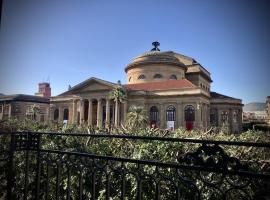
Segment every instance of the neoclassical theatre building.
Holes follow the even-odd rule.
[[[127,100],[121,103],[116,111],[114,101],[109,99],[108,95],[111,90],[120,86],[118,84],[92,77],[82,82],[63,93],[50,99],[50,120],[53,121],[72,123],[86,123],[91,126],[103,127],[106,125],[118,126],[125,121],[129,107],[133,105],[143,106],[147,112],[149,117],[149,126],[155,126],[164,129],[175,129],[179,127],[183,127],[187,129],[200,128],[206,128],[210,126],[215,126],[219,127],[225,125],[234,133],[241,131],[242,125],[242,104],[241,100],[220,94],[215,92],[211,92],[211,86],[212,80],[210,74],[202,65],[192,58],[172,51],[160,51],[158,42],[153,43],[154,48],[132,60],[124,69],[127,77],[127,84],[121,86],[127,91]],[[116,120],[114,116],[118,116]]]

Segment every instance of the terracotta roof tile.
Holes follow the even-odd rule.
[[[188,80],[186,79],[183,79],[179,80],[170,80],[154,82],[140,83],[132,84],[128,84],[124,86],[129,90],[141,90],[148,91],[163,90],[176,89],[195,88],[196,86]]]

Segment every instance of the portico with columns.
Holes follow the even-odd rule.
[[[119,109],[115,110],[115,104],[114,100],[108,98],[109,92],[118,85],[112,83],[95,78],[91,78],[83,83],[76,86],[70,90],[58,96],[51,98],[51,121],[63,122],[63,110],[64,108],[68,109],[71,114],[68,123],[71,124],[84,124],[93,127],[97,127],[101,128],[114,126],[118,126],[122,121],[122,124],[125,120],[127,112],[127,102],[118,102],[118,108]],[[63,107],[63,102],[65,104]],[[118,116],[117,118],[114,116]]]

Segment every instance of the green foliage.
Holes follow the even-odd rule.
[[[177,142],[145,141],[141,140],[114,139],[86,137],[77,136],[72,137],[52,135],[42,135],[42,149],[57,150],[73,152],[85,152],[98,155],[103,155],[146,160],[152,160],[169,163],[178,163],[180,158],[188,152],[193,152],[200,146],[196,144]],[[187,131],[181,128],[172,132],[159,129],[147,128],[142,128],[145,118],[143,109],[138,107],[130,111],[130,127],[134,127],[119,133],[125,134],[142,136],[184,138],[189,138],[205,140],[247,141],[248,142],[270,142],[270,132],[266,133],[261,131],[250,130],[241,134],[233,135],[229,135],[225,132],[212,132],[205,134],[198,130]],[[104,133],[104,130],[100,130],[94,129],[86,125],[68,125],[58,124],[44,125],[31,120],[19,121],[15,119],[0,121],[0,130],[5,131],[28,131],[51,132],[76,133]],[[72,199],[78,199],[77,192],[78,184],[80,176],[89,177],[90,181],[84,183],[86,188],[84,191],[85,199],[91,199],[91,170],[87,167],[83,167],[77,163],[85,162],[83,158],[72,156],[68,157],[64,156],[58,157],[54,154],[50,159],[50,172],[52,177],[49,181],[50,185],[49,190],[50,194],[50,198],[53,198],[55,186],[56,165],[59,159],[66,161],[62,163],[72,163],[73,167],[70,168],[71,175]],[[225,146],[221,146],[227,154],[240,159],[244,162],[249,163],[254,171],[265,171],[269,170],[269,162],[270,154],[269,149],[249,147]],[[136,177],[132,172],[136,171],[137,165],[129,163],[122,164],[118,162],[110,162],[110,169],[117,169],[123,167],[130,172],[126,176],[127,196],[131,199],[136,197]],[[25,155],[22,153],[16,153],[15,162],[16,180],[17,188],[23,188],[25,161],[24,163]],[[121,178],[121,174],[113,173],[110,172],[111,190],[111,195],[116,199],[120,199]],[[106,174],[98,172],[96,175],[96,183],[97,199],[104,199],[105,194]],[[160,183],[161,199],[173,199],[174,189],[170,182],[164,181]],[[153,181],[146,179],[141,186],[145,192],[142,199],[154,199],[153,193],[154,193]],[[10,138],[0,136],[0,151],[5,152],[8,148]],[[205,188],[203,195],[203,199],[219,198],[219,196],[209,189]],[[194,196],[194,192],[184,185],[180,185],[181,189],[186,196],[186,200]],[[175,172],[171,169],[163,169],[160,173],[167,176],[173,181],[175,178]],[[35,167],[36,156],[30,154],[30,170],[35,171]],[[147,165],[142,168],[148,174],[153,174],[156,168]],[[67,179],[62,179],[61,190],[64,194],[67,187]],[[67,174],[68,166],[64,164],[61,169],[61,174]],[[0,180],[4,183],[3,171],[4,167],[0,165]],[[30,192],[34,182],[35,174],[30,175]],[[198,188],[204,188],[204,182],[197,181]],[[196,178],[195,173],[188,173],[185,175]],[[42,164],[42,169],[46,172],[46,164]],[[105,164],[101,160],[98,164],[101,166]],[[21,191],[15,191],[17,195]],[[138,131],[134,130],[137,125]],[[43,186],[45,183],[41,179]],[[226,188],[227,184],[222,187]],[[206,175],[211,177],[209,173]],[[235,197],[236,194],[231,194]]]
[[[115,102],[119,102],[118,101],[122,103],[123,101],[127,99],[127,94],[124,88],[123,88],[120,84],[111,91],[110,92],[108,96],[109,98],[114,100]]]
[[[128,112],[127,115],[127,119],[125,124],[128,130],[133,133],[138,132],[146,128],[148,121],[148,120],[147,116],[146,111],[143,107],[139,106],[136,106],[134,105],[130,107]]]

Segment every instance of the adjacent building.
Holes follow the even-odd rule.
[[[49,112],[50,96],[46,96],[47,94],[45,91],[46,95],[42,95],[41,92],[44,88],[44,84],[47,85],[47,89],[44,90],[47,91],[49,87],[50,92],[50,88],[49,83],[43,83],[39,84],[39,96],[29,95],[24,94],[6,95],[1,95],[0,98],[0,120],[3,120],[12,118],[16,118],[19,120],[23,120],[26,118],[32,119],[40,122],[44,122],[45,123],[49,121]]]
[[[86,80],[71,88],[67,91],[57,96],[50,98],[50,106],[49,110],[50,116],[50,122],[63,122],[79,124],[84,122],[90,126],[104,127],[105,126],[118,126],[125,121],[129,107],[133,105],[142,106],[146,109],[149,119],[149,126],[153,126],[165,129],[174,129],[180,127],[184,127],[189,130],[195,128],[205,129],[211,126],[226,126],[233,133],[240,132],[242,127],[242,109],[243,105],[241,99],[234,98],[211,91],[211,85],[212,81],[210,73],[199,63],[195,59],[172,51],[160,51],[158,42],[153,43],[154,48],[147,52],[138,56],[130,63],[126,66],[125,71],[127,79],[127,84],[121,85],[93,77]],[[127,93],[127,100],[121,103],[117,107],[115,102],[108,98],[109,91],[121,86]]]

